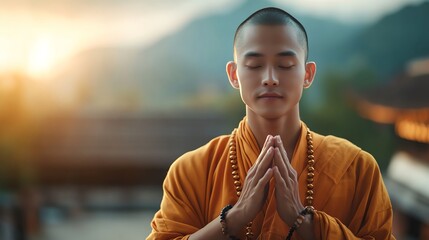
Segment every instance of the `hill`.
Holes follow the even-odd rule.
[[[429,57],[429,33],[428,29],[429,17],[429,2],[424,2],[417,5],[409,5],[394,13],[387,15],[374,24],[366,27],[359,32],[354,38],[344,43],[343,47],[343,51],[339,53],[338,59],[347,59],[348,65],[364,65],[377,73],[380,77],[380,81],[388,81],[392,76],[400,73],[410,60],[420,58]]]
[[[70,61],[58,77],[78,81],[78,90],[82,92],[83,103],[88,106],[108,104],[108,98],[115,99],[123,105],[132,104],[137,108],[146,110],[157,109],[162,109],[166,110],[193,105],[203,106],[225,94],[229,94],[233,91],[228,84],[225,69],[226,62],[232,59],[232,42],[236,26],[250,14],[259,8],[278,5],[265,0],[261,1],[250,0],[245,2],[236,8],[210,16],[206,16],[193,20],[187,25],[151,46],[139,49],[105,48],[94,49],[82,53]],[[326,54],[326,50],[336,46],[357,32],[361,26],[347,25],[331,20],[304,16],[298,16],[307,28],[310,40],[310,58],[317,60],[322,70],[324,64],[333,61],[331,54]]]

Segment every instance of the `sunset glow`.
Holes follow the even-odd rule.
[[[34,41],[34,44],[32,48],[30,48],[28,60],[28,68],[27,70],[30,75],[35,77],[40,76],[47,73],[52,67],[54,64],[55,58],[54,46],[50,38],[45,37],[41,37]]]

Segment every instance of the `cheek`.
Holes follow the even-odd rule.
[[[297,69],[294,71],[288,72],[284,74],[284,79],[288,79],[288,84],[295,85],[303,85],[305,78],[305,70],[300,68],[301,69]]]

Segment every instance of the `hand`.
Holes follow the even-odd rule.
[[[254,165],[250,168],[247,175],[239,198],[237,202],[227,215],[237,216],[234,220],[237,226],[229,226],[232,232],[234,232],[234,227],[241,229],[246,224],[254,219],[263,206],[266,201],[268,192],[268,184],[273,176],[273,172],[271,168],[274,155],[274,139],[270,134],[266,140],[258,158]]]
[[[299,197],[299,187],[297,178],[297,174],[294,168],[292,167],[288,158],[282,142],[280,136],[274,137],[275,141],[274,156],[274,165],[273,169],[275,181],[275,192],[276,196],[277,208],[278,213],[282,220],[290,226],[292,226],[300,212],[304,209]]]

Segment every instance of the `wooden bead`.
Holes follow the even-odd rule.
[[[309,129],[307,129],[307,136],[306,134],[307,142],[307,168],[308,172],[306,182],[307,180],[306,202],[308,206],[312,206],[313,202],[313,191],[314,185],[313,185],[315,173],[314,175],[315,168],[314,167],[315,162],[313,142],[313,138],[311,133]],[[231,134],[229,142],[229,158],[231,165],[232,170],[233,168],[232,175],[233,179],[237,197],[241,197],[242,185],[240,181],[239,169],[237,159],[237,148],[235,139],[236,135],[236,128]],[[252,231],[252,221],[246,226],[246,240],[253,239],[254,235]],[[305,218],[300,215],[297,219],[294,225],[300,226]]]

